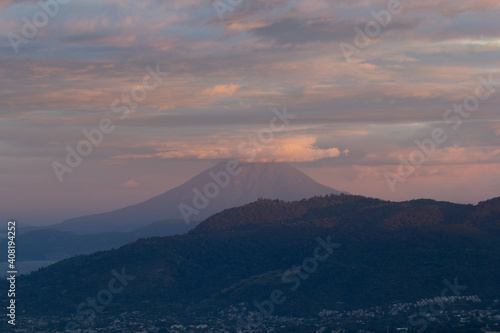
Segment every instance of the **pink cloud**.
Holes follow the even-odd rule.
[[[226,85],[222,84],[221,85],[217,85],[212,88],[208,89],[206,89],[203,93],[207,95],[214,96],[221,96],[225,97],[232,96],[240,87],[239,85],[235,84],[230,84]]]
[[[121,187],[130,188],[134,188],[139,187],[139,183],[133,180],[129,180],[121,185],[123,186]]]

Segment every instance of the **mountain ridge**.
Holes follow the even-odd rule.
[[[342,192],[318,183],[299,170],[283,162],[251,163],[241,163],[237,165],[238,174],[230,175],[230,180],[224,188],[214,175],[227,174],[230,161],[217,164],[213,167],[202,172],[181,185],[145,201],[106,213],[89,215],[70,219],[49,227],[63,231],[68,231],[78,234],[92,234],[115,231],[128,232],[154,222],[170,220],[183,220],[188,224],[192,222],[200,222],[215,213],[224,209],[239,206],[256,200],[261,197],[291,201],[314,196]],[[218,194],[212,200],[206,189],[210,184],[218,186]],[[201,209],[194,199],[204,197],[208,204]],[[184,214],[181,207],[189,207],[192,214]]]
[[[391,304],[399,300],[411,301],[434,296],[443,279],[453,279],[456,275],[469,287],[468,291],[486,300],[500,297],[499,265],[500,255],[500,217],[500,202],[497,198],[486,201],[488,208],[488,224],[478,220],[471,224],[484,205],[465,205],[429,200],[417,200],[398,202],[348,195],[329,195],[291,202],[275,200],[260,200],[244,206],[228,209],[216,214],[185,235],[142,239],[117,249],[69,259],[38,271],[20,279],[20,303],[28,311],[52,313],[70,311],[89,295],[95,295],[99,288],[109,280],[109,270],[124,268],[128,274],[135,276],[133,284],[121,293],[107,309],[111,312],[144,310],[182,314],[190,313],[203,314],[243,302],[250,304],[255,300],[265,299],[273,289],[290,287],[278,277],[311,255],[318,237],[329,238],[341,245],[327,261],[321,263],[309,281],[302,281],[301,288],[288,294],[287,306],[279,309],[280,313],[298,313],[312,315],[323,309],[353,309],[383,304]],[[27,295],[37,294],[44,303],[43,307]],[[280,219],[284,210],[288,214]]]
[[[143,202],[106,213],[89,215],[67,220],[62,223],[32,230],[28,230],[20,241],[24,243],[18,254],[19,260],[61,260],[75,255],[86,254],[118,247],[142,237],[163,236],[185,233],[197,226],[202,220],[222,210],[252,202],[261,197],[292,201],[320,194],[341,193],[336,190],[318,183],[299,170],[285,163],[241,163],[237,165],[230,161],[218,164],[200,173],[181,185]],[[196,201],[204,198],[207,202],[206,206],[202,206]],[[0,254],[4,253],[6,258],[7,246],[1,246]],[[217,196],[210,195],[214,188],[219,192]],[[188,214],[182,215],[183,209],[187,209]],[[0,240],[0,246],[6,240]],[[206,186],[209,193],[204,193]],[[58,238],[57,242],[49,241]]]

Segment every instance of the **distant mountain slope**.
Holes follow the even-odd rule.
[[[165,236],[186,233],[190,227],[197,225],[187,226],[183,221],[161,221],[152,223],[148,225],[129,232],[111,232],[95,234],[91,235],[87,234],[75,234],[70,232],[51,229],[36,230],[24,233],[22,236],[17,238],[17,249],[16,257],[18,261],[57,261],[78,255],[87,254],[119,247],[142,238],[157,236]],[[8,239],[0,239],[0,258],[7,259]]]
[[[18,261],[55,260],[59,260],[81,254],[88,254],[121,246],[137,239],[131,235],[124,233],[106,233],[95,235],[76,235],[68,232],[51,229],[44,229],[26,233],[16,239],[17,250],[16,257]],[[7,244],[0,241],[0,253],[3,254],[7,251]]]
[[[275,200],[262,200],[240,207],[226,210],[209,218],[186,235],[143,239],[116,250],[81,256],[66,260],[19,279],[18,301],[21,309],[31,313],[74,313],[78,304],[108,285],[112,269],[122,270],[135,277],[105,310],[111,312],[135,310],[186,315],[205,313],[243,302],[250,304],[267,299],[273,290],[280,289],[286,293],[286,304],[276,308],[276,313],[316,314],[322,309],[356,309],[369,306],[392,304],[397,301],[412,301],[440,296],[444,279],[452,280],[458,276],[460,284],[467,286],[466,294],[479,295],[481,299],[490,300],[500,297],[500,232],[500,200],[494,199],[475,206],[425,200],[394,202],[349,195],[333,195],[288,203]],[[316,262],[317,267],[310,274],[297,269],[306,262],[306,258],[314,257],[319,243],[318,236],[326,243],[330,234],[332,242],[341,244],[326,260]],[[290,289],[300,281],[296,290]]]
[[[71,219],[50,227],[58,230],[71,232],[79,234],[92,234],[117,231],[122,232],[131,231],[157,221],[172,220],[181,221],[173,224],[170,228],[184,230],[191,228],[182,228],[182,224],[188,216],[188,222],[195,221],[201,221],[215,213],[227,208],[235,207],[252,202],[260,198],[279,199],[288,201],[309,198],[316,195],[337,194],[341,192],[318,183],[297,169],[285,163],[242,163],[238,174],[230,177],[227,185],[225,185],[226,179],[223,174],[228,175],[227,168],[227,163],[220,163],[196,176],[187,182],[165,193],[141,203],[106,213],[86,216]],[[206,197],[208,204],[205,208],[199,210],[200,204],[192,203],[197,189],[204,194],[205,186],[210,183],[217,186],[219,193],[211,199]],[[179,208],[180,203],[184,205],[197,213],[187,214],[182,214]],[[208,190],[209,196],[217,190],[213,187]]]

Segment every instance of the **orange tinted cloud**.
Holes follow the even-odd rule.
[[[227,97],[233,95],[240,87],[239,85],[235,84],[231,84],[227,85],[221,84],[222,85],[217,85],[212,88],[204,90],[204,94],[212,96],[220,96]]]
[[[271,161],[280,162],[301,162],[314,161],[329,158],[338,157],[343,154],[347,156],[348,150],[341,151],[337,148],[332,148],[322,149],[315,147],[316,137],[300,136],[298,137],[276,138],[267,144],[261,143],[257,145],[253,144],[249,141],[242,138],[241,141],[231,140],[209,144],[185,144],[169,142],[168,146],[177,149],[153,154],[143,154],[135,155],[131,154],[115,156],[114,159],[138,159],[151,158],[174,159],[205,159],[209,160],[218,159],[250,159],[257,162],[267,162]]]

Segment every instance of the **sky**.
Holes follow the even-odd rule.
[[[282,161],[290,163],[321,183],[351,193],[398,201],[424,197],[468,204],[500,196],[500,35],[499,4],[497,0],[390,1],[346,0],[219,0],[73,0],[29,1],[1,0],[0,5],[0,205],[1,219],[15,218],[33,225],[56,223],[75,216],[108,211],[139,202],[169,190],[223,160],[249,158],[243,147],[253,147],[254,161]],[[269,130],[276,112],[290,115],[277,130]],[[95,141],[89,146],[81,142],[88,139],[84,132]],[[66,161],[69,150],[80,154]]]

